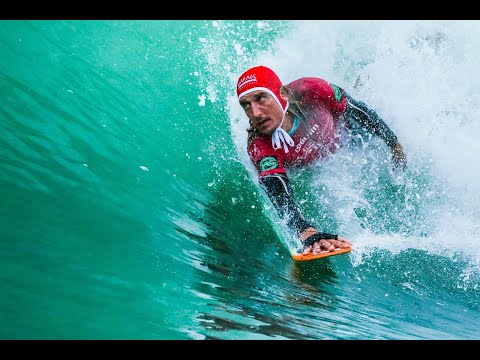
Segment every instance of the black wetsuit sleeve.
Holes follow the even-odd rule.
[[[396,145],[398,141],[396,136],[393,132],[374,110],[370,109],[365,103],[355,100],[349,95],[345,93],[347,100],[347,107],[345,111],[346,120],[352,120],[356,121],[367,131],[381,138],[388,146],[392,148]]]
[[[290,183],[289,182],[288,177],[282,174],[274,174],[260,178],[260,182],[278,212],[279,216],[287,221],[288,228],[298,234],[309,227],[313,227],[303,217],[294,198]]]

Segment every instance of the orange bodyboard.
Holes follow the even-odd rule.
[[[351,251],[351,248],[337,248],[333,251],[322,251],[318,253],[314,254],[313,251],[306,255],[304,255],[301,253],[292,253],[292,258],[296,261],[305,261],[314,260],[331,256],[343,254],[347,253]]]

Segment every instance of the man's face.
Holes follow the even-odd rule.
[[[258,132],[265,135],[272,135],[280,124],[283,118],[283,111],[280,105],[270,93],[260,90],[258,90],[243,96],[238,100],[244,110],[250,121],[251,126]]]

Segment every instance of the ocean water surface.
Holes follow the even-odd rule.
[[[31,339],[296,340],[464,340],[480,339],[480,172],[478,166],[480,123],[480,21],[254,20],[1,20],[0,25],[0,277],[0,339]],[[292,174],[296,194],[308,218],[323,227],[350,239],[355,246],[350,253],[315,262],[293,263],[289,253],[295,247],[258,184],[246,152],[247,120],[235,98],[236,78],[248,67],[261,64],[274,68],[285,83],[302,76],[318,76],[336,84],[376,109],[398,136],[407,154],[409,165],[404,175],[392,172],[385,146],[374,139],[355,150],[346,148],[310,168]]]

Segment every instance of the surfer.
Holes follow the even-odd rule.
[[[273,70],[264,66],[256,66],[246,71],[238,78],[236,90],[239,102],[249,120],[247,151],[258,172],[259,180],[280,216],[286,223],[289,229],[300,238],[303,244],[303,254],[314,253],[326,250],[333,251],[337,248],[348,248],[352,245],[350,241],[336,234],[317,231],[316,227],[305,219],[294,196],[286,169],[310,164],[337,150],[348,138],[352,139],[358,129],[381,138],[390,149],[394,168],[406,169],[407,158],[397,137],[376,112],[360,101],[355,100],[341,88],[318,77],[303,77],[284,85]]]

